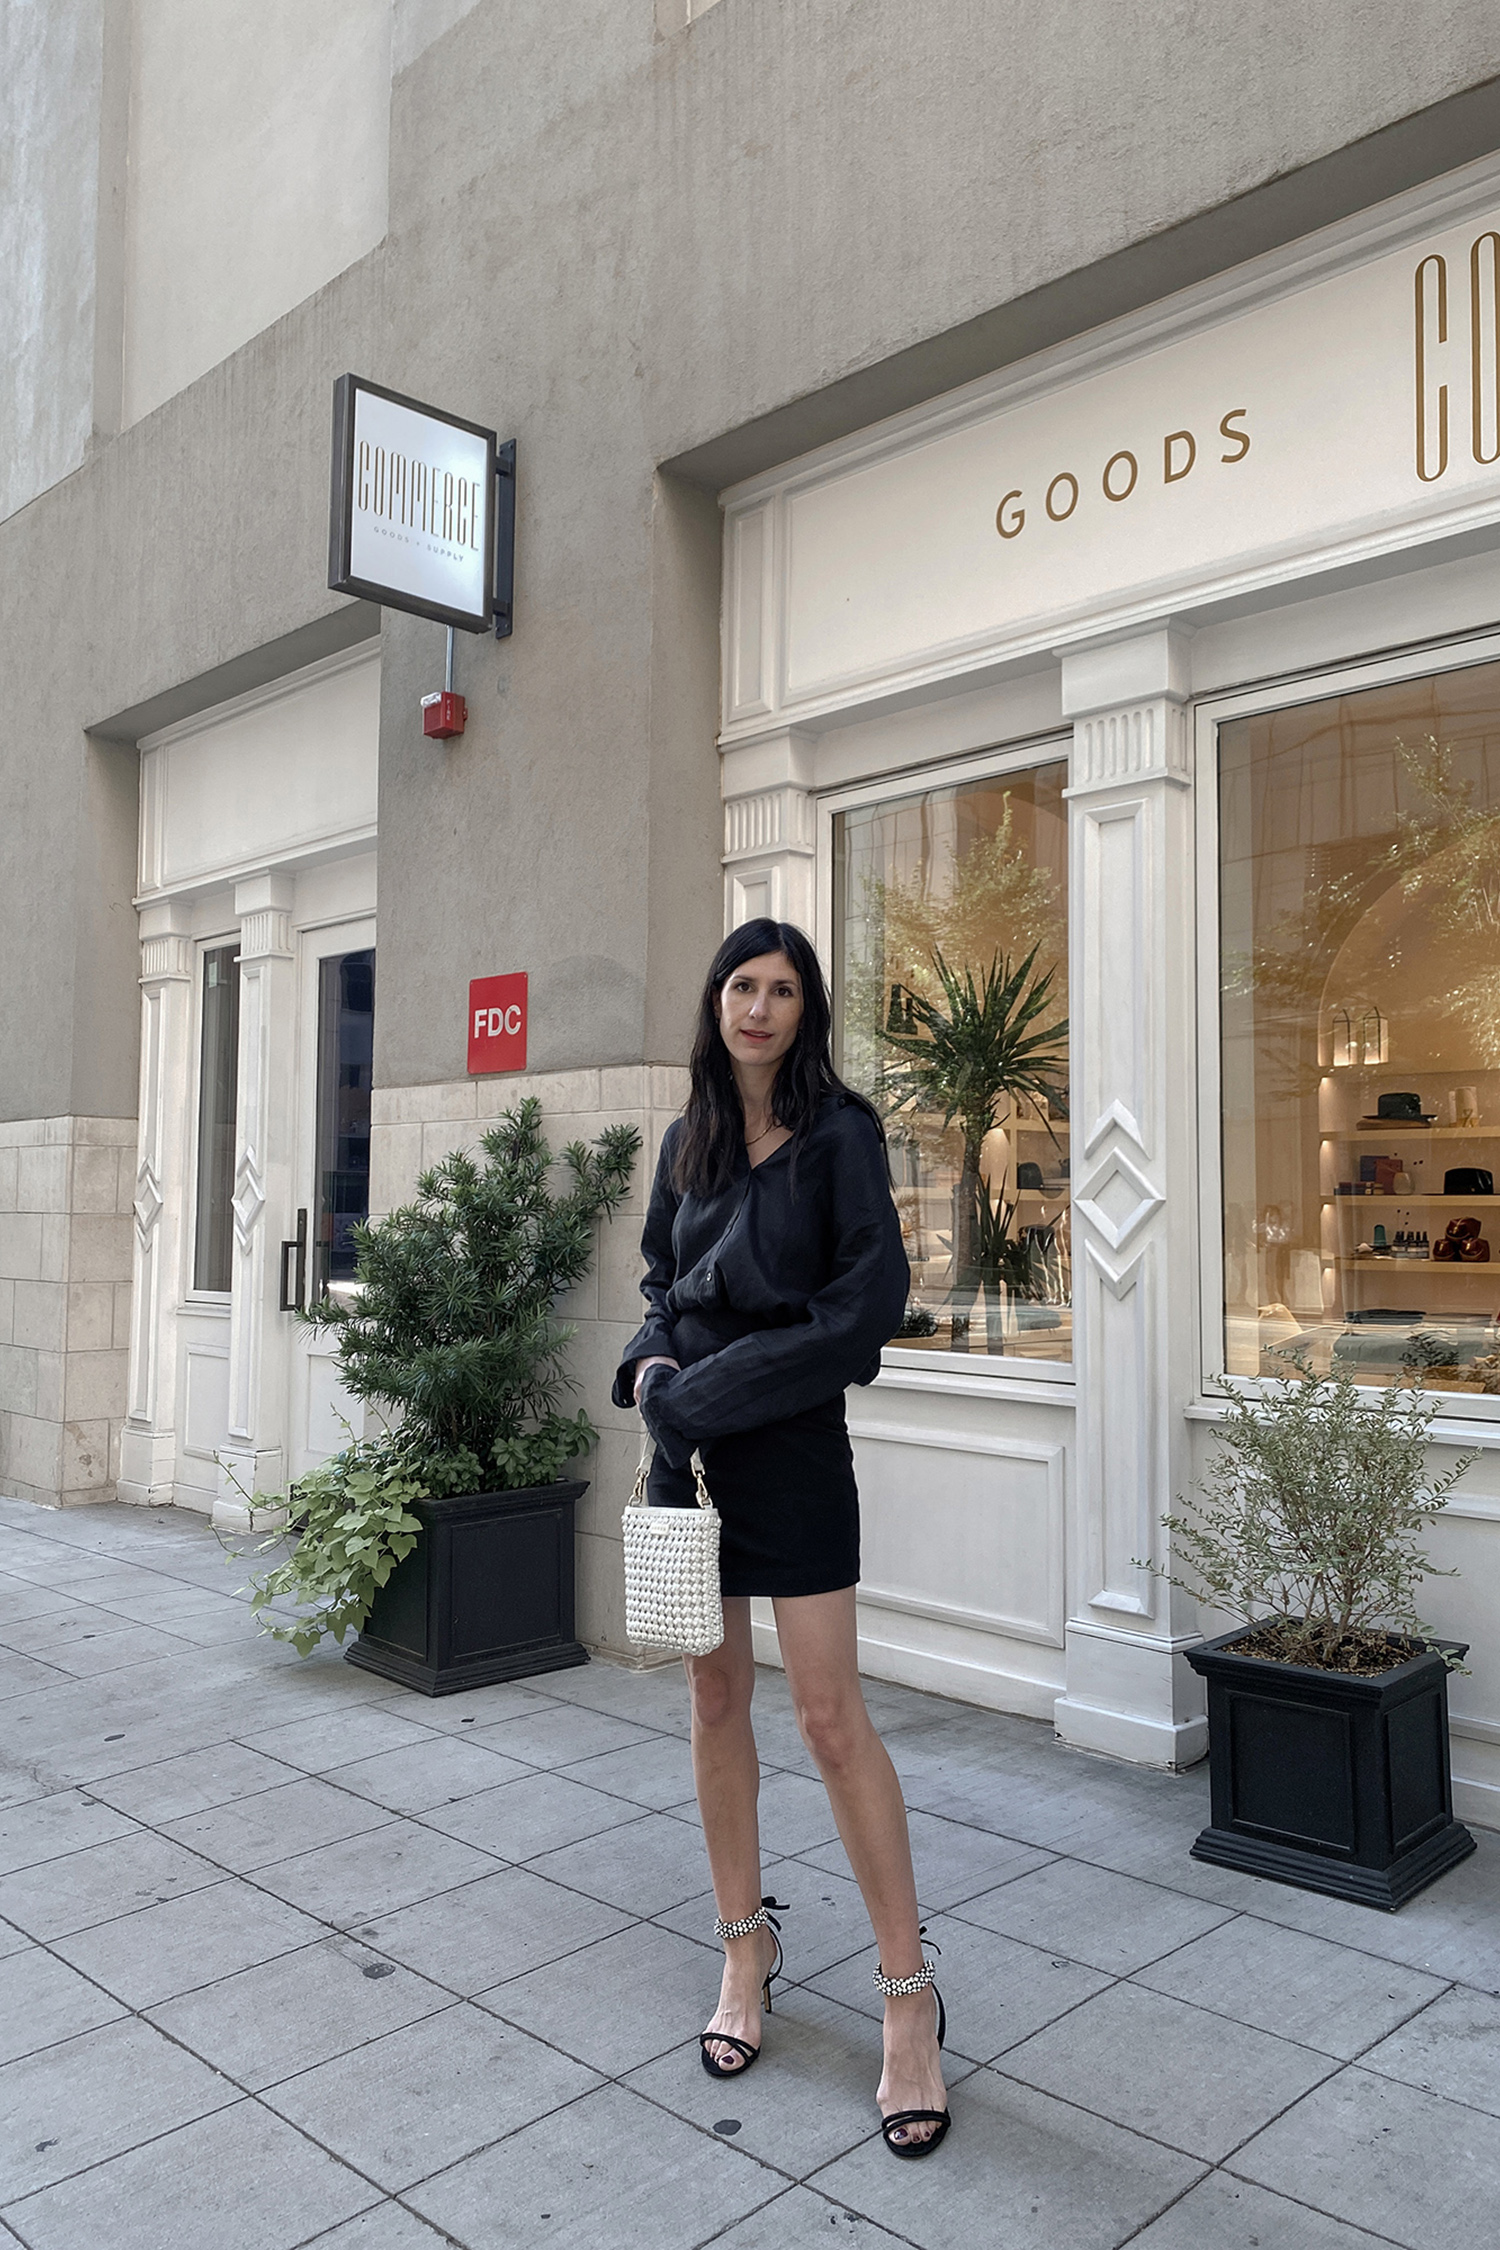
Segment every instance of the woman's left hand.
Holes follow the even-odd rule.
[[[659,1355],[645,1358],[636,1364],[633,1396],[636,1403],[640,1400],[642,1383],[645,1373],[652,1367],[661,1366],[680,1372],[680,1363],[669,1357]]]

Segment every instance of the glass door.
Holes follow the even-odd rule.
[[[346,1296],[356,1288],[354,1231],[369,1216],[370,1140],[375,975],[374,924],[362,920],[304,932],[300,941],[295,1205],[288,1234],[280,1244],[280,1323],[288,1356],[288,1472],[293,1479],[340,1449],[363,1429],[363,1408],[338,1382],[333,1336],[294,1317],[329,1296]]]

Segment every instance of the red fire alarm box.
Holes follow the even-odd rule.
[[[464,696],[444,689],[421,697],[424,736],[445,740],[464,733],[466,722],[466,704]]]
[[[525,971],[472,980],[469,988],[468,1071],[471,1075],[524,1071],[527,1064],[528,977]]]

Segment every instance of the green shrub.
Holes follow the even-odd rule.
[[[1477,1455],[1470,1454],[1429,1482],[1426,1471],[1427,1432],[1440,1403],[1393,1386],[1369,1404],[1346,1369],[1322,1379],[1303,1369],[1263,1382],[1257,1393],[1224,1380],[1230,1411],[1214,1436],[1220,1448],[1188,1513],[1163,1518],[1192,1577],[1163,1576],[1209,1606],[1249,1622],[1276,1625],[1275,1652],[1282,1660],[1334,1669],[1385,1668],[1392,1660],[1386,1634],[1421,1642],[1432,1636],[1415,1608],[1417,1588],[1428,1575],[1441,1575],[1421,1547],[1420,1536]]]
[[[305,1317],[337,1334],[339,1377],[349,1393],[375,1407],[393,1425],[386,1433],[355,1443],[295,1485],[288,1501],[296,1549],[254,1584],[253,1602],[267,1631],[307,1652],[327,1632],[339,1640],[363,1625],[376,1591],[412,1547],[422,1527],[408,1505],[415,1498],[551,1484],[596,1438],[586,1413],[564,1414],[559,1401],[571,1383],[561,1363],[574,1329],[555,1317],[556,1300],[588,1271],[597,1221],[615,1210],[627,1191],[641,1140],[634,1126],[609,1126],[592,1146],[574,1141],[557,1158],[570,1182],[558,1196],[547,1185],[554,1160],[542,1134],[540,1102],[526,1098],[482,1136],[480,1158],[456,1151],[420,1176],[416,1201],[357,1231],[358,1286],[348,1302],[328,1299]],[[280,1597],[312,1605],[293,1626],[268,1621],[268,1606]]]

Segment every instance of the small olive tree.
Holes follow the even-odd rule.
[[[1215,1435],[1220,1448],[1188,1512],[1162,1518],[1191,1577],[1158,1573],[1211,1607],[1267,1628],[1260,1653],[1321,1669],[1371,1671],[1390,1667],[1390,1635],[1417,1642],[1431,1637],[1414,1604],[1421,1581],[1439,1573],[1421,1546],[1421,1535],[1477,1455],[1470,1454],[1430,1481],[1425,1467],[1428,1430],[1439,1403],[1405,1388],[1389,1387],[1372,1406],[1346,1369],[1322,1379],[1303,1366],[1252,1391],[1224,1380],[1230,1410]]]

